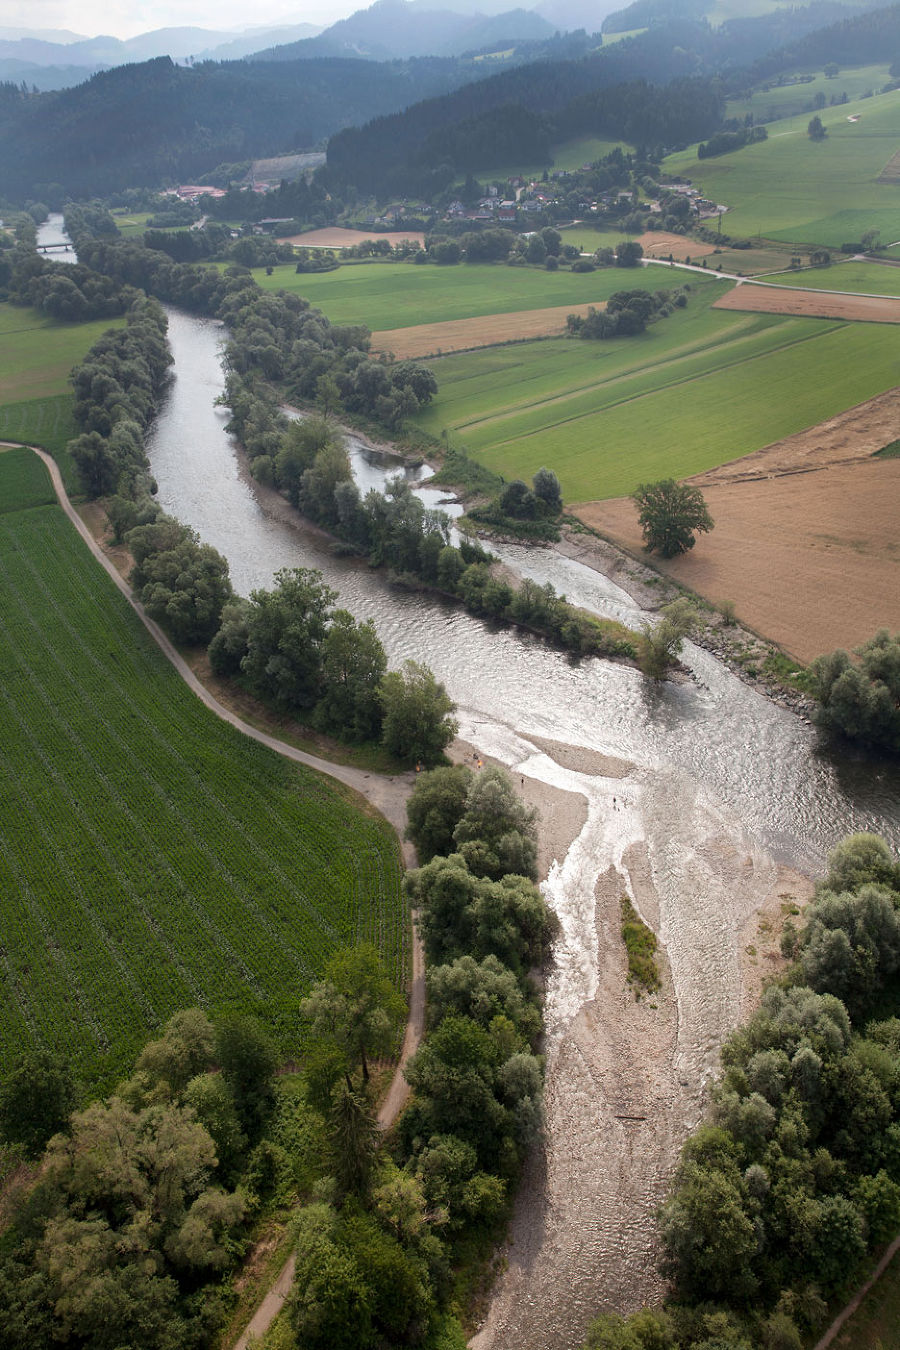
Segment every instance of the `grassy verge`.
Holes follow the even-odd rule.
[[[0,896],[0,1054],[36,1042],[65,1055],[85,1082],[102,1090],[113,1083],[151,1031],[176,1009],[200,1004],[212,1013],[253,1012],[267,1024],[284,1054],[296,1053],[301,1032],[296,1012],[297,1001],[336,947],[367,939],[376,943],[399,986],[406,982],[409,934],[406,907],[400,894],[398,840],[384,821],[353,808],[343,793],[222,724],[195,700],[57,508],[39,504],[47,489],[37,460],[31,499],[17,478],[19,509],[0,515],[0,580],[5,600],[0,622],[0,715],[5,729],[0,754],[7,790],[0,799]],[[0,498],[5,500],[16,468],[16,456],[0,455]]]

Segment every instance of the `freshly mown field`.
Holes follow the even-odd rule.
[[[703,486],[703,494],[716,527],[686,555],[654,565],[716,605],[731,602],[739,619],[782,646],[789,655],[805,663],[836,648],[854,649],[881,628],[900,629],[900,559],[896,546],[896,504],[900,483],[900,459],[868,459],[811,471]],[[643,543],[633,501],[622,498],[577,508],[585,522],[639,554]],[[805,468],[812,469],[815,461],[814,449]]]
[[[722,227],[737,237],[762,236],[781,241],[839,247],[842,242],[857,241],[867,229],[878,229],[883,245],[900,241],[900,198],[895,184],[875,181],[900,147],[900,90],[826,109],[818,113],[829,134],[823,142],[812,142],[807,135],[808,116],[772,123],[768,128],[768,140],[727,155],[699,161],[695,147],[665,159],[666,171],[686,175],[710,198],[730,207]],[[848,116],[858,116],[858,122],[849,123]]]
[[[101,334],[112,327],[121,327],[123,319],[108,319],[75,324],[65,323],[49,318],[38,310],[0,303],[0,405],[61,394],[67,390],[69,371],[85,354]]]
[[[867,294],[900,296],[900,267],[856,260],[786,274],[770,278],[779,285]]]
[[[439,383],[438,397],[416,420],[435,436],[447,428],[479,460],[507,478],[529,477],[544,464],[559,475],[566,500],[575,502],[627,495],[641,482],[691,475],[735,458],[819,422],[896,384],[896,335],[890,326],[716,311],[709,305],[727,290],[727,283],[699,280],[689,304],[639,337],[598,343],[562,338],[452,356],[431,362]]]
[[[592,273],[548,272],[538,268],[482,264],[448,266],[416,266],[404,262],[345,267],[325,274],[297,274],[292,265],[275,268],[270,278],[262,268],[253,273],[258,282],[265,289],[282,289],[302,294],[337,324],[364,324],[373,330],[383,331],[427,323],[606,300],[616,290],[648,284],[634,269],[600,269]],[[675,286],[688,278],[675,269],[667,283],[658,278],[653,284]]]
[[[88,1086],[111,1087],[151,1031],[178,1008],[200,1004],[215,1013],[252,1012],[269,1025],[285,1057],[295,1053],[302,1033],[296,1005],[337,945],[368,938],[379,946],[398,986],[405,980],[408,937],[396,839],[385,821],[362,813],[322,779],[268,751],[217,720],[189,692],[56,506],[47,504],[48,478],[38,460],[14,450],[0,455],[0,502],[13,506],[0,515],[0,965],[0,1061],[29,1044],[45,1045],[65,1055]]]

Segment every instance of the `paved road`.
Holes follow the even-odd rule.
[[[36,447],[31,447],[47,467],[60,505],[93,554],[112,579],[187,685],[212,712],[246,735],[287,758],[318,771],[351,787],[386,817],[398,833],[407,867],[416,865],[414,849],[403,837],[406,821],[406,803],[416,777],[411,773],[388,776],[326,761],[290,745],[250,725],[219,703],[184,661],[161,628],[145,612],[109,558],[99,546],[69,500],[57,465],[51,456]],[[410,1093],[402,1070],[420,1044],[424,1026],[425,996],[424,955],[420,939],[413,929],[412,980],[408,1018],[400,1060],[378,1115],[379,1126],[386,1131],[397,1119]],[[293,1283],[295,1259],[291,1254],[245,1330],[236,1343],[233,1350],[246,1350],[252,1338],[264,1335],[280,1311]]]

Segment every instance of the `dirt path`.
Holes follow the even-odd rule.
[[[390,821],[398,834],[406,866],[414,866],[416,861],[412,846],[403,838],[406,822],[406,803],[415,780],[413,774],[385,776],[330,762],[295,748],[250,725],[219,703],[198,679],[158,625],[144,611],[111,560],[105,554],[69,500],[56,463],[50,455],[36,447],[31,447],[48,469],[60,505],[98,562],[102,565],[187,685],[214,715],[275,752],[337,780],[356,791]],[[410,1093],[402,1071],[420,1044],[424,1028],[425,994],[423,947],[414,928],[412,948],[412,980],[408,1018],[400,1060],[378,1115],[379,1126],[386,1131],[397,1119]],[[246,1350],[251,1338],[264,1335],[280,1311],[293,1283],[295,1259],[291,1254],[233,1350]]]
[[[900,1247],[900,1236],[894,1239],[885,1252],[874,1272],[834,1320],[821,1339],[816,1344],[813,1350],[827,1350],[849,1319],[859,1308],[862,1301],[881,1277]]]

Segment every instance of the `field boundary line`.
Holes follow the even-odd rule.
[[[416,865],[413,848],[403,838],[406,802],[415,780],[413,774],[386,776],[327,761],[292,746],[248,724],[220,704],[189,667],[158,624],[147,615],[71,503],[54,458],[40,448],[30,447],[46,467],[62,510],[182,679],[205,706],[223,721],[278,754],[343,783],[365,798],[395,829],[406,866]],[[408,1015],[400,1059],[377,1117],[380,1128],[385,1131],[396,1121],[411,1091],[402,1072],[420,1044],[424,1028],[425,998],[424,949],[414,924],[412,940],[412,974]],[[293,1281],[296,1257],[291,1253],[233,1350],[247,1350],[251,1337],[264,1335],[282,1308]],[[3,442],[3,447],[13,447],[20,443]]]

